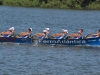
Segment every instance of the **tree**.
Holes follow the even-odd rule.
[[[2,5],[3,4],[3,0],[0,0],[0,5]]]

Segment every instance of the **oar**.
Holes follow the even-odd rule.
[[[85,36],[85,38],[86,38],[91,35],[93,34],[91,33]]]

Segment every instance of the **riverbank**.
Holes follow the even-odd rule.
[[[35,7],[50,8],[56,8],[71,9],[96,9],[100,10],[100,1],[98,0],[87,0],[89,1],[85,0],[0,0],[0,5],[15,6],[20,6],[31,7]]]

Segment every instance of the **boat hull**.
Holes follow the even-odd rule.
[[[19,38],[7,37],[0,37],[0,42],[2,43],[6,42],[17,43],[18,43],[31,44],[32,42],[31,38]]]
[[[100,38],[95,38],[81,39],[39,39],[25,38],[21,38],[7,37],[0,37],[0,41],[1,43],[6,42],[17,43],[30,44],[42,44],[53,45],[51,44],[56,45],[62,45],[73,46],[77,45],[77,46],[81,45],[84,46],[88,45],[89,46],[100,46]]]
[[[47,39],[39,40],[38,43],[41,44],[52,44],[65,45],[71,46],[76,45],[84,45],[82,46],[86,45],[95,46],[100,46],[100,38],[90,38],[88,39]]]

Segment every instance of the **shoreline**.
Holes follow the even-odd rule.
[[[61,9],[65,9],[80,10],[100,10],[100,1],[96,0],[95,1],[91,0],[87,1],[87,0],[80,1],[74,0],[75,1],[69,0],[64,0],[66,1],[60,0],[56,0],[58,1],[53,0],[49,1],[50,0],[0,0],[0,5],[7,6],[13,6],[28,7],[33,7],[44,8],[48,8]]]
[[[7,5],[0,5],[0,6],[4,6],[13,7],[18,7],[31,8],[37,8],[50,9],[55,9],[68,10],[100,10],[100,9],[82,9],[70,8],[58,8],[46,7],[36,7],[24,6],[19,6]]]

